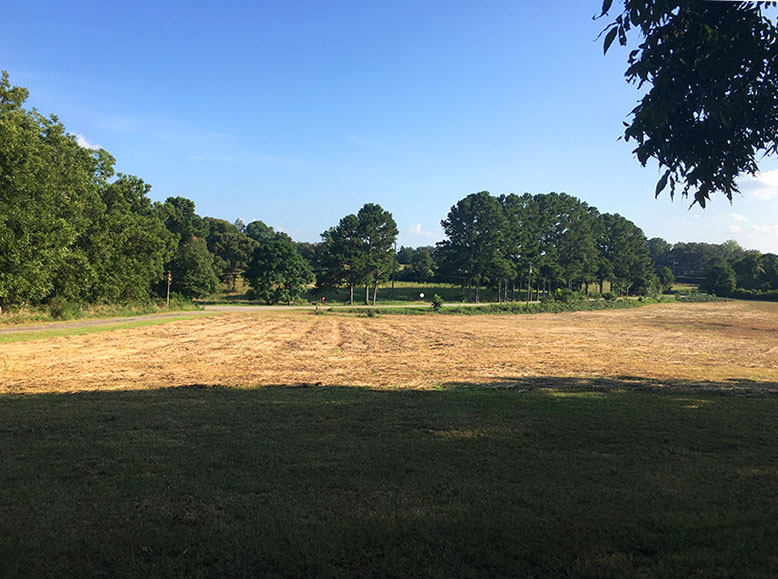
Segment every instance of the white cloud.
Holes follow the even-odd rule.
[[[743,222],[749,220],[745,217],[737,213],[733,213],[731,216],[734,221],[739,222]]]
[[[743,193],[760,200],[769,200],[778,197],[778,169],[759,173],[754,176],[746,176],[740,184]]]
[[[764,233],[774,235],[778,235],[778,224],[773,225],[765,226],[753,225],[751,229],[755,232],[760,233]]]
[[[412,235],[430,238],[437,238],[440,236],[433,232],[422,229],[422,225],[419,223],[415,223],[408,227],[408,233]]]
[[[740,233],[744,230],[742,228],[736,225],[735,225],[728,227],[728,230],[730,234]]]
[[[86,138],[81,134],[74,134],[78,145],[83,148],[91,150],[97,150],[103,148],[99,145],[94,145],[88,142]]]

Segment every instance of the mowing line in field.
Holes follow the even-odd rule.
[[[10,343],[46,339],[55,337],[72,336],[126,329],[158,325],[171,322],[181,321],[219,314],[221,312],[208,312],[181,316],[139,320],[113,324],[109,322],[102,324],[77,327],[43,330],[37,330],[29,331],[19,330],[12,333],[0,333],[0,343]]]

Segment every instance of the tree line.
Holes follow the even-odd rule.
[[[193,201],[180,196],[153,203],[148,197],[151,187],[139,177],[114,173],[115,160],[107,151],[82,148],[59,120],[25,108],[28,90],[10,85],[6,72],[0,81],[0,305],[44,303],[54,297],[85,303],[143,301],[165,295],[168,287],[185,298],[202,298],[215,294],[222,284],[234,290],[240,277],[248,283],[250,298],[276,303],[294,301],[309,289],[318,293],[345,287],[353,304],[357,288],[364,288],[364,301],[375,303],[381,286],[391,280],[453,283],[463,287],[463,298],[479,301],[481,288],[494,287],[503,301],[564,288],[589,293],[593,285],[601,294],[606,283],[616,294],[646,294],[668,288],[672,277],[703,276],[713,254],[705,244],[669,244],[658,238],[647,240],[638,226],[618,214],[601,213],[594,207],[566,193],[490,195],[487,191],[468,195],[455,204],[442,222],[445,239],[434,246],[396,249],[398,228],[390,212],[371,202],[322,233],[320,243],[298,243],[259,220],[247,224],[198,215]],[[775,256],[760,256],[757,268],[747,274],[753,255],[730,241],[715,248],[741,274],[740,288],[774,288]]]
[[[672,245],[660,238],[653,238],[648,241],[650,254],[657,268],[670,270],[678,281],[699,285],[701,289],[725,297],[732,296],[748,298],[778,299],[778,255],[745,249],[732,239],[721,244],[703,243],[677,243]]]

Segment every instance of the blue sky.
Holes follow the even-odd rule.
[[[301,241],[318,241],[320,233],[367,202],[375,202],[392,212],[400,230],[399,245],[430,245],[442,238],[440,224],[453,204],[469,193],[486,190],[494,194],[567,192],[606,212],[622,214],[640,226],[648,237],[660,236],[671,242],[736,240],[745,247],[778,253],[778,161],[763,161],[761,177],[741,180],[743,195],[730,204],[722,195],[702,210],[683,199],[652,198],[658,172],[655,166],[641,167],[619,135],[640,94],[623,80],[627,52],[615,45],[606,57],[597,36],[605,22],[592,20],[600,0],[550,2],[510,1],[363,1],[185,2],[30,2],[5,5],[3,33],[0,37],[0,69],[7,70],[12,84],[30,88],[30,104],[46,114],[53,113],[86,144],[103,147],[116,157],[118,171],[139,176],[151,184],[154,201],[179,194],[195,201],[198,213],[234,221],[259,219]]]

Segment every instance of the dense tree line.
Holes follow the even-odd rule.
[[[207,297],[218,290],[220,278],[234,282],[250,264],[260,243],[280,236],[262,222],[234,223],[197,215],[194,202],[183,197],[169,197],[164,203],[152,203],[148,196],[151,187],[138,177],[113,173],[115,160],[107,151],[82,148],[55,116],[46,117],[24,107],[29,91],[11,85],[5,71],[0,79],[0,305],[44,303],[54,297],[80,302],[119,302],[142,301],[165,294],[168,271],[173,291],[188,298]]]
[[[480,286],[495,286],[502,299],[510,299],[518,288],[537,291],[561,288],[589,291],[591,284],[597,284],[601,292],[606,281],[620,294],[645,293],[658,288],[658,281],[654,275],[645,237],[638,227],[620,215],[602,214],[595,208],[567,194],[516,195],[512,194],[495,197],[486,192],[470,194],[453,206],[442,224],[447,239],[438,244],[439,270],[450,276],[458,276],[471,298],[478,302]]]
[[[700,282],[720,294],[742,291],[763,292],[778,289],[778,257],[745,250],[732,240],[722,244],[678,243],[673,246],[660,238],[647,239],[636,225],[618,214],[601,213],[594,207],[565,193],[490,195],[487,191],[468,195],[454,205],[442,223],[446,239],[435,246],[396,249],[397,226],[390,212],[371,202],[324,232],[319,243],[298,243],[259,220],[247,224],[197,215],[194,202],[178,195],[156,203],[148,198],[151,187],[139,177],[114,173],[114,159],[107,151],[83,149],[56,118],[25,109],[27,89],[11,86],[5,73],[0,81],[0,305],[44,303],[54,297],[81,302],[139,301],[165,295],[169,278],[172,291],[188,298],[203,298],[218,292],[221,283],[235,291],[240,277],[249,284],[249,297],[274,303],[295,301],[315,283],[314,292],[347,287],[352,304],[356,288],[364,288],[364,302],[376,302],[379,288],[390,280],[455,283],[463,286],[463,296],[478,302],[482,287],[495,287],[501,300],[525,297],[563,288],[589,293],[593,285],[602,293],[606,283],[618,294],[642,294],[671,288],[673,280]]]
[[[720,296],[740,295],[742,297],[757,297],[761,294],[773,294],[778,291],[778,255],[743,249],[735,240],[729,240],[721,244],[703,243],[681,243],[671,244],[660,238],[653,238],[648,241],[650,255],[657,271],[669,270],[677,281],[700,285],[702,289]]]

